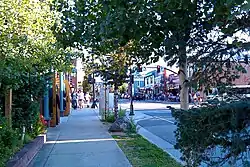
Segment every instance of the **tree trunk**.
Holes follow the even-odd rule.
[[[7,120],[8,125],[11,129],[12,123],[12,112],[11,114],[12,110],[12,89],[8,89],[5,95],[5,116]]]
[[[184,48],[179,48],[181,49],[180,53],[179,68],[179,76],[180,92],[180,103],[181,109],[186,110],[188,110],[189,106],[189,95],[187,82],[188,77],[187,60],[186,51],[186,47],[182,47]]]
[[[114,114],[116,120],[118,117],[118,86],[116,83],[114,86]]]

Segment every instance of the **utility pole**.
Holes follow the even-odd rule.
[[[136,115],[134,113],[133,100],[132,89],[133,83],[132,68],[130,68],[130,80],[129,84],[130,92],[130,111],[129,116],[131,116]]]

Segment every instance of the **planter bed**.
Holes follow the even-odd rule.
[[[34,157],[42,147],[43,145],[46,141],[46,134],[42,134],[42,135],[37,136],[34,140],[27,144],[19,151],[6,163],[6,167],[24,167],[28,166],[28,165]]]

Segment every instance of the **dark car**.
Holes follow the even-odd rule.
[[[135,93],[134,97],[132,98],[135,100],[140,100],[138,101],[143,100],[144,100],[144,95],[141,93]]]

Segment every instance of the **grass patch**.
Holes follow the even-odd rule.
[[[163,150],[152,144],[148,141],[138,134],[134,134],[134,135],[121,136],[113,135],[113,137],[117,142],[119,146],[123,151],[129,160],[133,167],[180,167],[182,166],[178,163],[165,152]],[[123,140],[118,140],[121,139]]]

